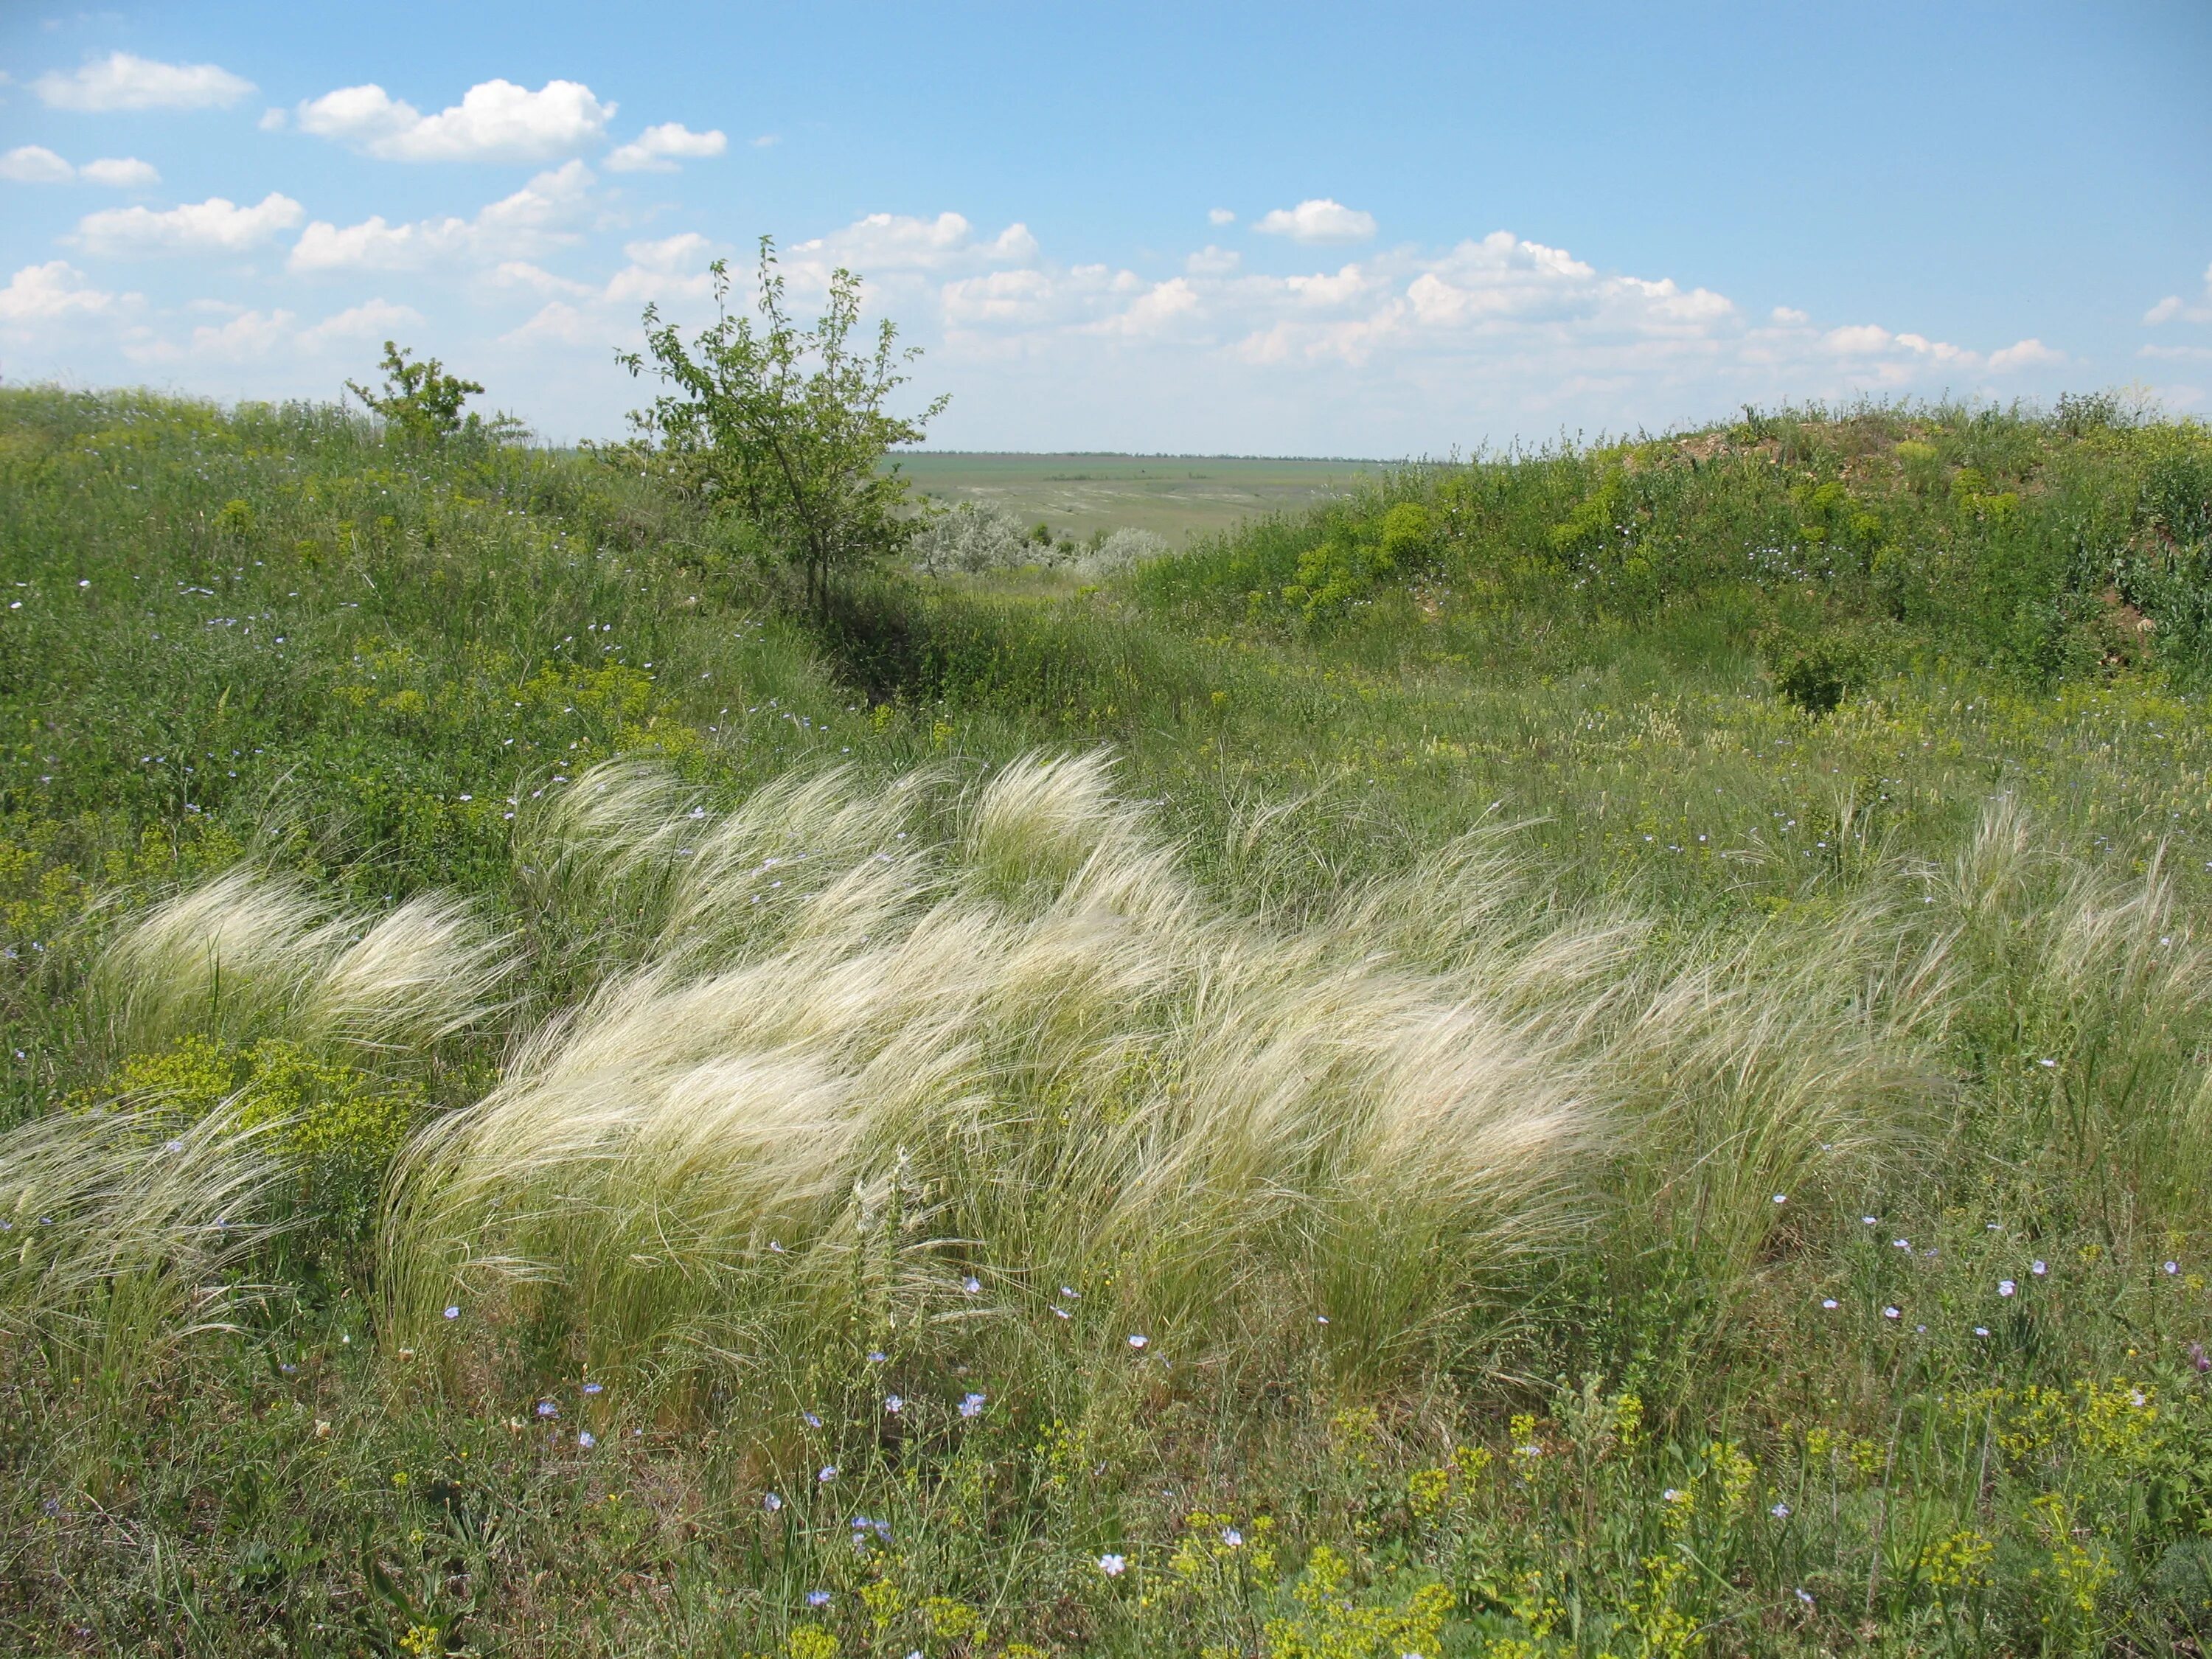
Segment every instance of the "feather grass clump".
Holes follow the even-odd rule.
[[[372,1050],[416,1050],[487,1019],[501,1007],[500,992],[518,964],[510,940],[486,927],[469,905],[447,896],[419,895],[376,919],[336,914],[301,884],[240,867],[154,908],[112,939],[94,964],[88,991],[95,1027],[113,1053],[151,1052],[188,1035],[236,1042],[266,1035]]]
[[[599,938],[611,968],[573,1008],[526,1041],[495,1091],[420,1138],[397,1176],[383,1239],[384,1285],[398,1340],[428,1345],[455,1304],[562,1330],[581,1364],[681,1384],[723,1366],[781,1371],[803,1365],[831,1331],[911,1346],[968,1340],[979,1314],[1062,1314],[1042,1328],[1117,1343],[1133,1329],[1182,1353],[1232,1365],[1321,1340],[1349,1364],[1389,1369],[1448,1340],[1515,1264],[1573,1221],[1577,1159],[1604,1140],[1606,1114],[1577,1022],[1516,988],[1527,981],[1590,976],[1629,934],[1572,920],[1516,939],[1478,903],[1441,968],[1375,950],[1371,916],[1358,910],[1299,931],[1268,930],[1202,897],[1141,812],[1112,799],[1108,763],[1091,757],[1019,762],[963,798],[927,777],[885,790],[836,772],[778,783],[720,815],[651,776],[617,767],[584,775],[526,855],[572,938]]]
[[[79,1377],[102,1399],[120,1402],[155,1374],[178,1346],[197,1334],[231,1328],[238,1307],[254,1294],[237,1272],[267,1237],[264,1201],[278,1170],[262,1149],[266,1129],[246,1126],[227,1107],[188,1127],[157,1110],[64,1110],[35,1118],[0,1137],[0,1335],[44,1348],[50,1365]]]

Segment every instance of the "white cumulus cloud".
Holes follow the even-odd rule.
[[[680,160],[708,158],[724,154],[728,145],[726,135],[719,130],[692,133],[679,123],[671,122],[648,127],[635,139],[616,149],[605,157],[605,167],[614,172],[674,172]]]
[[[1235,222],[1237,216],[1233,210],[1225,208],[1217,207],[1209,210],[1207,216],[1209,223],[1216,227],[1225,226]]]
[[[2158,325],[2177,320],[2196,323],[2212,322],[2212,266],[2208,266],[2204,276],[2204,295],[2203,303],[2192,304],[2176,294],[2165,296],[2145,313],[2142,321],[2147,325]]]
[[[280,307],[270,311],[249,310],[221,325],[201,325],[193,330],[185,351],[195,357],[234,362],[267,358],[281,347],[295,343],[295,313]],[[168,354],[157,349],[147,355],[159,357]]]
[[[168,64],[118,52],[70,72],[49,71],[31,82],[32,91],[49,106],[83,112],[100,112],[161,109],[186,110],[227,106],[254,91],[253,83],[211,64]]]
[[[684,233],[653,240],[632,241],[624,246],[630,264],[611,278],[604,295],[609,301],[631,303],[680,297],[703,298],[711,292],[712,277],[707,269],[715,251],[707,238],[696,233]]]
[[[137,302],[137,295],[119,295],[90,288],[83,274],[61,259],[17,270],[5,288],[0,289],[0,323],[55,322],[70,319],[105,315]]]
[[[410,307],[386,301],[380,297],[343,310],[299,332],[300,344],[312,350],[336,343],[375,341],[391,337],[399,330],[418,326],[424,321],[422,313]]]
[[[61,155],[39,145],[23,145],[0,155],[0,178],[23,183],[67,183],[76,177],[76,169]]]
[[[2006,373],[2026,369],[2054,366],[2066,361],[2065,354],[2045,345],[2039,338],[2030,337],[1991,353],[1988,360],[1988,368],[1994,373]]]
[[[76,167],[54,151],[38,145],[24,145],[0,155],[0,178],[27,183],[64,183],[81,181],[114,188],[143,190],[159,183],[160,174],[150,164],[135,158],[100,158]]]
[[[90,252],[113,257],[138,257],[174,253],[244,252],[300,222],[304,211],[298,201],[273,191],[257,204],[244,207],[220,197],[161,211],[139,207],[106,210],[86,216],[79,223],[76,240]]]
[[[319,220],[307,226],[289,254],[288,267],[296,274],[342,270],[409,270],[453,260],[491,263],[523,260],[574,240],[589,207],[593,175],[580,161],[571,161],[559,168],[540,173],[512,195],[487,205],[471,219],[447,216],[394,225],[378,215],[348,228]]]
[[[932,219],[881,213],[867,216],[839,231],[796,244],[784,256],[785,263],[797,270],[826,270],[839,264],[868,276],[1029,260],[1036,255],[1039,246],[1025,225],[1016,222],[987,243],[976,240],[971,223],[957,212],[946,211]]]
[[[137,158],[99,158],[86,163],[78,170],[78,177],[84,181],[112,188],[130,190],[147,190],[160,183],[161,174],[150,163]]]
[[[594,318],[575,307],[559,301],[550,301],[522,325],[500,337],[500,343],[518,346],[538,346],[550,343],[572,347],[603,349],[615,338],[604,319]]]
[[[382,159],[404,161],[538,161],[576,149],[600,139],[618,106],[599,100],[580,82],[556,79],[536,92],[497,77],[470,88],[460,103],[428,116],[374,83],[341,88],[300,104],[295,115],[301,131],[337,141]]]
[[[1330,198],[1312,198],[1302,202],[1293,209],[1272,210],[1257,222],[1255,228],[1263,234],[1280,235],[1303,244],[1339,244],[1364,240],[1375,236],[1378,225],[1371,214],[1347,207]]]

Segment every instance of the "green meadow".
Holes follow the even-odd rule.
[[[0,1543],[3,1645],[20,1653],[1323,1657],[2197,1653],[2212,1623],[2212,433],[2087,396],[2046,410],[1905,405],[1766,411],[1697,432],[1432,466],[1077,456],[901,458],[918,493],[1005,501],[1070,535],[1133,526],[1179,544],[1131,569],[927,576],[885,563],[811,605],[739,526],[629,468],[462,433],[436,441],[340,411],[46,389],[0,392]]]

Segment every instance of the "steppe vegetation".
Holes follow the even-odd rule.
[[[2212,951],[2203,682],[2212,640],[2212,434],[2088,398],[2047,412],[1944,407],[1778,411],[1683,435],[1425,467],[1123,569],[789,571],[763,560],[760,525],[644,468],[340,412],[26,389],[0,393],[0,1366],[6,1644],[20,1652],[1463,1656],[2192,1651],[2212,1620]]]
[[[1078,544],[1125,528],[1158,535],[1175,547],[1270,514],[1293,513],[1373,481],[1389,468],[1377,462],[1229,456],[963,453],[927,448],[902,453],[900,465],[917,498],[928,505],[991,507],[1004,510],[1024,526],[1042,521]]]

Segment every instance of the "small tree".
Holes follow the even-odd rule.
[[[892,447],[917,441],[948,400],[941,396],[911,420],[887,413],[885,401],[907,380],[899,366],[919,356],[919,349],[896,350],[895,325],[883,320],[869,351],[854,338],[860,324],[860,279],[842,267],[831,273],[827,307],[812,329],[799,329],[787,315],[772,240],[761,238],[755,304],[760,320],[729,313],[726,262],[711,265],[717,318],[688,348],[679,331],[649,304],[643,314],[646,350],[617,354],[634,376],[651,371],[673,388],[629,417],[637,436],[617,453],[699,498],[743,515],[783,558],[804,569],[808,603],[819,612],[836,581],[871,558],[898,550],[915,528],[905,514],[906,480],[882,465]]]
[[[386,374],[380,395],[349,380],[347,389],[407,440],[436,444],[455,437],[487,434],[501,439],[513,435],[520,428],[509,416],[499,416],[487,426],[475,412],[463,416],[463,405],[470,395],[481,395],[485,389],[482,384],[443,373],[441,362],[434,357],[418,362],[410,361],[410,351],[386,340],[381,366]]]

